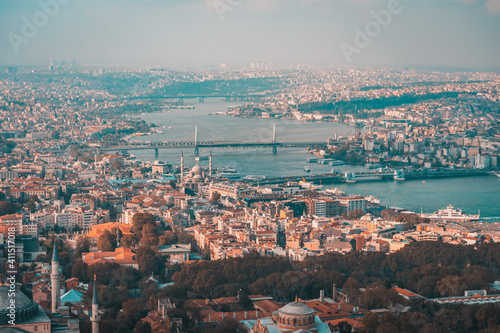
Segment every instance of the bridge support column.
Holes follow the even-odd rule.
[[[159,154],[159,149],[157,148],[154,149],[155,153],[156,158]]]
[[[272,148],[272,152],[273,154],[277,154],[277,146],[273,146]]]
[[[199,148],[197,147],[195,147],[194,152],[195,157],[199,157]]]

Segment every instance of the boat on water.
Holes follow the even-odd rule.
[[[234,172],[219,172],[218,174],[217,172],[217,177],[220,178],[234,179],[238,179],[242,176],[238,173]]]
[[[421,218],[428,218],[432,220],[436,220],[453,222],[474,221],[479,221],[480,217],[479,211],[477,215],[468,215],[462,212],[462,210],[454,208],[453,204],[446,207],[446,209],[442,209],[430,214],[421,213]]]
[[[218,171],[222,173],[237,173],[237,170],[233,168],[229,167],[221,167],[223,168],[219,168]]]
[[[371,203],[380,205],[381,201],[376,197],[372,196],[374,195],[370,195],[366,197],[366,201],[370,202]]]
[[[202,161],[209,160],[209,156],[200,156],[199,159],[199,161]]]
[[[494,173],[492,174],[498,177],[499,179],[500,177],[500,173],[495,172],[491,172]]]
[[[334,188],[330,189],[326,189],[326,192],[332,194],[336,196],[343,196],[345,195],[345,191],[342,190],[337,188]]]
[[[306,172],[310,172],[310,167],[308,166],[304,166],[304,171]]]
[[[323,185],[318,185],[308,182],[304,181],[300,181],[299,184],[302,187],[311,190],[321,190],[323,187]]]
[[[248,175],[244,177],[243,178],[243,179],[248,180],[255,180],[253,181],[265,180],[266,178],[266,176],[256,175]]]
[[[328,164],[331,166],[337,166],[343,165],[347,164],[343,161],[339,160],[332,160],[334,161],[330,161]]]

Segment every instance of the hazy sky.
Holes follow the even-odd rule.
[[[262,62],[285,64],[347,65],[347,61],[340,47],[341,43],[354,46],[355,29],[373,25],[372,11],[387,10],[391,0],[79,0],[0,0],[0,64],[49,64],[52,59],[75,59],[81,63],[192,64]],[[351,64],[439,66],[471,68],[500,68],[500,0],[401,0],[401,14],[392,15],[387,25],[374,32],[369,45],[357,48],[357,52],[351,54]],[[63,3],[58,7],[48,6],[49,15],[43,13],[43,3]],[[27,29],[34,23],[39,25],[38,31]]]

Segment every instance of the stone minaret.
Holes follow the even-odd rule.
[[[212,177],[212,153],[210,150],[209,161],[209,175],[207,176]]]
[[[184,161],[183,152],[181,152],[181,161],[180,180],[182,184],[184,180],[184,178],[183,180],[184,176]]]
[[[60,305],[60,276],[59,269],[60,271],[59,261],[59,257],[57,247],[57,238],[54,237],[54,245],[52,258],[51,265],[51,294],[52,306],[51,313],[57,313]]]
[[[120,246],[120,234],[119,223],[117,220],[117,224],[116,229],[117,227],[116,234],[117,248],[121,247]]]
[[[98,311],[99,311],[98,306],[97,289],[96,276],[94,275],[93,295],[92,304],[92,312],[91,316],[92,328],[92,333],[99,333],[99,325],[100,319]]]

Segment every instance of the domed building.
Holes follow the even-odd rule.
[[[10,291],[9,286],[3,285],[0,288],[0,332],[9,329],[13,332],[12,328],[20,332],[38,332],[47,333],[51,332],[51,321],[42,308],[36,303],[31,300],[21,291],[16,289],[14,292]],[[14,304],[13,309],[9,309],[10,304]],[[15,322],[15,326],[11,325]]]
[[[209,163],[209,167],[207,171],[203,170],[203,169],[199,164],[199,159],[200,158],[196,157],[196,164],[189,172],[185,177],[184,174],[184,165],[183,154],[181,157],[180,181],[183,187],[191,190],[196,193],[200,192],[200,186],[205,183],[209,182],[210,178],[212,174],[212,155],[210,152]]]
[[[253,333],[329,333],[330,331],[327,324],[321,321],[319,317],[315,316],[315,310],[307,306],[306,304],[296,301],[285,306],[273,313],[271,318],[264,318],[258,319],[253,328]]]

